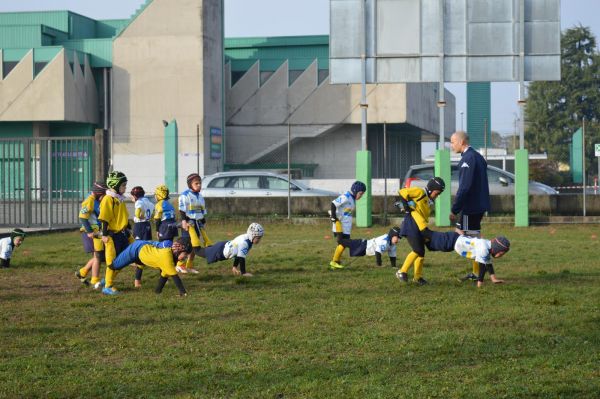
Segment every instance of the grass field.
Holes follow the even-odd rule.
[[[177,298],[175,285],[168,283],[161,296],[153,293],[157,272],[146,270],[142,290],[133,289],[133,270],[124,270],[116,282],[123,295],[109,298],[81,285],[72,274],[85,260],[77,232],[30,236],[14,254],[11,270],[0,269],[0,398],[138,397],[149,398],[428,398],[599,398],[600,389],[600,271],[598,225],[563,225],[523,228],[487,223],[484,232],[488,237],[502,232],[512,240],[512,251],[495,263],[496,273],[508,283],[478,288],[456,280],[468,270],[467,262],[454,253],[427,253],[424,272],[430,286],[401,286],[391,267],[376,268],[374,257],[356,258],[345,270],[331,271],[326,267],[334,248],[328,224],[298,225],[265,222],[266,236],[249,254],[248,267],[256,276],[245,279],[230,275],[231,261],[209,266],[199,260],[200,275],[182,277],[190,296]],[[211,239],[224,241],[246,230],[246,224],[231,223],[208,226]],[[388,230],[383,226],[366,229],[354,228],[353,237],[374,237]],[[399,264],[409,249],[404,240],[399,243]]]

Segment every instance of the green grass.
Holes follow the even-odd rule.
[[[329,271],[326,267],[335,248],[326,224],[289,226],[283,223],[265,223],[267,235],[251,252],[247,262],[254,278],[244,279],[230,275],[231,261],[208,266],[200,259],[200,275],[182,277],[190,296],[180,299],[172,282],[158,296],[152,292],[157,279],[154,270],[145,271],[143,289],[133,290],[133,270],[124,270],[116,281],[123,295],[109,298],[79,284],[72,274],[85,260],[77,232],[31,236],[14,253],[11,270],[0,269],[0,397],[68,398],[72,397],[217,398],[532,398],[597,398],[600,391],[600,262],[598,252],[597,226],[566,225],[523,228],[487,223],[485,235],[504,234],[512,240],[512,251],[495,263],[496,273],[508,283],[480,288],[456,280],[468,270],[467,262],[454,253],[427,253],[424,274],[431,284],[425,287],[401,286],[390,267],[376,268],[374,257],[356,258],[345,270]],[[240,222],[209,226],[209,233],[214,240],[228,239],[246,230]],[[385,227],[353,230],[353,237],[372,237],[387,231]],[[398,248],[399,264],[409,249],[403,239]]]

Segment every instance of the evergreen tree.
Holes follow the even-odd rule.
[[[569,144],[573,133],[582,126],[584,116],[586,121],[586,170],[590,171],[591,162],[597,162],[594,155],[594,143],[600,143],[600,57],[596,44],[596,39],[588,27],[579,26],[564,31],[561,37],[561,81],[553,82],[532,82],[529,87],[526,109],[526,125],[525,138],[530,152],[547,152],[550,160],[569,163]],[[589,175],[596,174],[594,169]]]

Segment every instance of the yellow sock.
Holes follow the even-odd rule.
[[[112,265],[112,263],[116,257],[116,251],[114,243],[112,237],[109,237],[107,243],[105,243],[105,260],[107,265]]]
[[[341,257],[345,248],[344,246],[340,245],[338,245],[335,250],[332,260],[337,263],[339,263],[341,259]]]
[[[193,263],[193,258],[192,260],[189,256],[186,263],[186,268],[193,268],[194,264]]]
[[[213,245],[212,241],[210,239],[207,234],[205,229],[201,227],[200,232],[201,233],[205,246],[207,247]]]
[[[89,270],[88,270],[85,266],[80,269],[79,270],[79,275],[82,277],[86,277],[87,275]]]
[[[417,257],[415,261],[414,262],[415,268],[414,277],[414,281],[415,281],[419,280],[422,276],[422,270],[424,262],[424,257]]]
[[[195,228],[195,222],[192,222],[189,227],[188,232],[190,236],[190,240],[192,245],[192,247],[200,247],[202,246],[199,238]]]
[[[338,233],[342,233],[343,231],[342,225],[340,221],[338,219],[335,223],[335,232]]]
[[[478,276],[480,271],[479,264],[478,262],[473,260],[472,263],[473,273],[477,276]]]
[[[105,278],[105,287],[112,287],[115,276],[115,271],[107,267],[106,269]]]
[[[92,277],[91,280],[91,285],[94,285],[100,281],[100,278],[98,277]]]
[[[415,260],[416,259],[418,258],[418,254],[413,251],[411,251],[406,257],[401,269],[400,270],[401,273],[407,273],[410,268]]]

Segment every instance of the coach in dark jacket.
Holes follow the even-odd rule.
[[[467,133],[463,131],[457,131],[451,137],[451,146],[453,151],[462,155],[458,165],[459,173],[459,184],[455,199],[451,209],[450,220],[456,222],[456,227],[466,233],[464,234],[474,237],[481,237],[481,221],[485,213],[490,210],[489,186],[487,175],[487,163],[481,154],[473,149],[469,144],[469,137]],[[479,273],[479,266],[477,262],[473,262],[473,272],[467,275],[463,280],[474,279]]]

